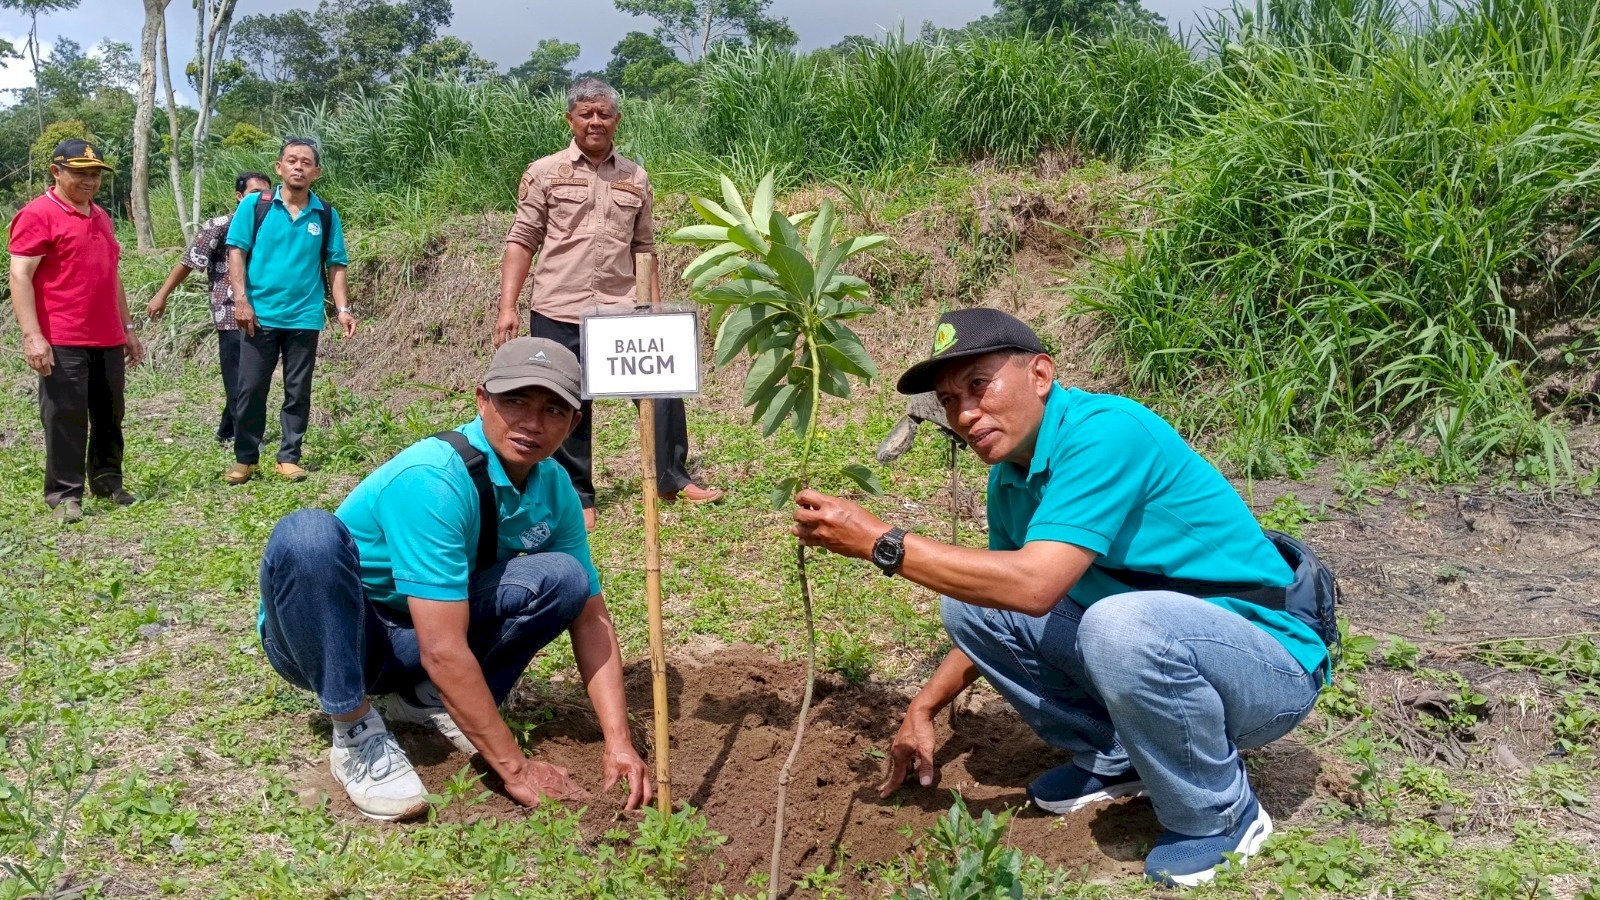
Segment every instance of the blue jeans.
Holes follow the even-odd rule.
[[[1162,827],[1187,835],[1212,835],[1232,830],[1252,798],[1239,750],[1262,746],[1290,732],[1312,709],[1320,684],[1278,642],[1240,616],[1188,595],[1153,591],[1110,596],[1085,609],[1067,597],[1044,617],[983,608],[944,598],[941,615],[953,641],[1039,736],[1052,746],[1072,752],[1076,765],[1100,775],[1118,775],[1132,765],[1145,783]]]
[[[307,509],[284,516],[269,538],[261,568],[263,649],[270,664],[287,682],[316,693],[323,712],[340,715],[358,710],[368,694],[391,693],[426,681],[415,630],[406,612],[368,601],[361,584],[357,548],[344,524],[327,511]],[[589,597],[587,571],[573,556],[553,552],[516,557],[472,576],[469,594],[468,644],[497,703],[502,703],[535,654],[568,627],[583,610]]]

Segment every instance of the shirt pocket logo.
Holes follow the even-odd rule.
[[[547,522],[539,522],[532,527],[524,531],[520,537],[524,549],[531,550],[543,545],[549,538],[551,530]]]
[[[311,222],[307,227],[308,233],[313,237],[321,235],[321,226],[316,222]]]

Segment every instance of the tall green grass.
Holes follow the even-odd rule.
[[[1290,437],[1328,444],[1344,431],[1410,435],[1434,451],[1444,477],[1469,477],[1487,455],[1533,455],[1546,475],[1567,463],[1562,431],[1536,414],[1528,396],[1533,335],[1545,324],[1594,312],[1596,267],[1576,265],[1600,226],[1596,171],[1600,122],[1600,29],[1590,0],[1498,0],[1411,17],[1388,0],[1292,0],[1240,13],[1212,33],[1218,60],[1208,86],[1215,108],[1195,114],[1194,133],[1162,158],[1169,171],[1149,210],[1153,218],[1084,304],[1113,322],[1112,341],[1144,388],[1182,398],[1199,425],[1220,423],[1257,439],[1238,444],[1241,466],[1258,474],[1280,469],[1281,456],[1258,451]]]

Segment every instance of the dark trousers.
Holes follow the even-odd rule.
[[[240,329],[217,331],[219,358],[219,362],[224,390],[224,401],[216,434],[218,442],[232,441],[235,436],[235,418],[232,404],[238,392],[238,375],[241,341],[243,333]]]
[[[235,427],[235,460],[240,463],[254,465],[259,462],[260,447],[265,433],[266,409],[272,374],[282,359],[284,400],[280,416],[281,437],[277,461],[297,463],[308,424],[314,366],[320,331],[308,329],[284,329],[257,327],[255,334],[241,337],[239,350],[237,394],[232,398]]]
[[[367,694],[392,693],[427,680],[415,629],[407,613],[367,600],[361,580],[359,553],[346,526],[325,510],[309,509],[291,513],[278,523],[268,541],[260,571],[262,641],[268,663],[291,684],[315,692],[324,712],[336,715],[358,710]],[[569,627],[586,606],[589,596],[588,573],[575,557],[558,551],[515,557],[470,576],[468,643],[496,703],[503,703],[535,654]]]
[[[656,472],[658,491],[664,494],[676,494],[693,481],[687,470],[688,438],[684,403],[679,399],[659,399],[655,402]],[[584,508],[596,505],[592,473],[592,402],[584,400],[581,407],[582,421],[553,456],[568,473]],[[551,339],[566,347],[582,361],[579,324],[557,321],[535,312],[530,315],[530,336]]]
[[[52,347],[54,362],[50,375],[39,377],[40,410],[45,439],[44,497],[52,508],[67,499],[83,499],[86,471],[92,492],[98,496],[110,495],[122,487],[123,436],[121,426],[124,413],[125,370],[124,347]]]

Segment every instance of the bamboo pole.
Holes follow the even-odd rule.
[[[668,702],[662,606],[658,498],[656,478],[656,443],[653,398],[642,398],[638,404],[641,441],[642,489],[644,504],[646,588],[654,718],[654,761],[658,807],[663,814],[672,813]],[[635,254],[637,303],[642,307],[647,301],[652,311],[658,311],[660,304],[656,289],[655,260],[653,254]]]

